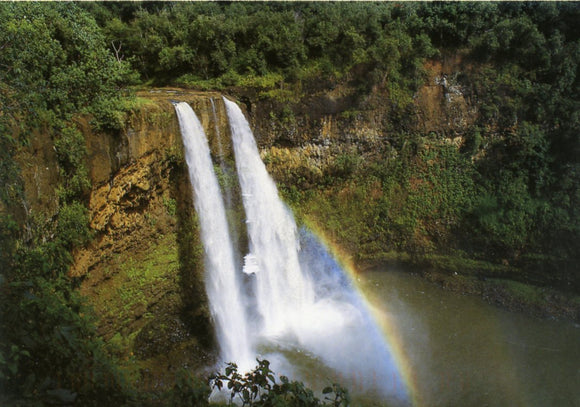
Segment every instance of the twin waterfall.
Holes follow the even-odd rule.
[[[205,252],[205,283],[223,362],[235,362],[243,372],[256,366],[256,357],[270,359],[275,371],[306,381],[308,367],[303,365],[316,361],[340,378],[356,377],[358,387],[382,397],[405,399],[406,394],[389,349],[363,301],[337,263],[313,234],[305,229],[298,230],[291,212],[279,197],[276,186],[260,157],[252,132],[240,108],[234,103],[224,98],[230,128],[237,173],[245,214],[249,253],[240,253],[230,235],[223,194],[218,183],[203,127],[189,105],[182,102],[175,105],[180,125]],[[244,259],[243,264],[235,261],[236,257]]]
[[[229,232],[224,204],[211,159],[209,146],[202,126],[192,109],[187,103],[178,103],[175,107],[178,117],[185,149],[185,156],[195,197],[195,208],[199,216],[201,235],[205,251],[206,272],[205,277],[206,288],[223,358],[227,361],[240,361],[242,366],[253,360],[247,322],[240,285],[240,277],[235,266],[233,245]]]

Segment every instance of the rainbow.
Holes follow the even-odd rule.
[[[419,380],[420,372],[416,370],[416,364],[407,352],[402,329],[400,329],[397,316],[387,311],[379,300],[364,288],[365,276],[356,267],[351,256],[336,243],[329,239],[326,233],[314,222],[310,220],[305,220],[304,225],[315,234],[345,272],[359,296],[383,334],[384,341],[394,360],[398,372],[405,387],[408,402],[413,406],[420,407],[430,405],[429,400],[432,396],[428,384],[423,389]],[[515,364],[512,353],[508,352],[506,335],[498,321],[491,318],[486,332],[490,332],[490,338],[498,338],[492,357],[495,365],[504,367],[495,373],[506,379],[501,381],[501,394],[509,400],[511,405],[529,405],[530,401],[526,392],[521,390],[517,371],[513,368]],[[423,375],[422,380],[427,379]]]
[[[361,283],[362,273],[358,271],[350,255],[337,244],[328,238],[327,234],[313,221],[305,219],[304,224],[311,232],[315,234],[320,241],[340,265],[356,290],[364,304],[383,334],[383,338],[395,362],[399,374],[405,387],[407,398],[411,405],[418,407],[426,404],[421,400],[418,381],[409,358],[406,353],[404,344],[395,318],[387,312],[379,308],[368,293],[365,293]]]

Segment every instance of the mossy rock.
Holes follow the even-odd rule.
[[[135,339],[134,348],[134,352],[137,357],[141,359],[146,359],[167,353],[181,344],[192,340],[197,341],[186,325],[179,316],[167,315],[166,316],[154,319],[143,327]]]

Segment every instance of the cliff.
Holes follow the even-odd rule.
[[[387,89],[375,89],[362,97],[355,86],[346,82],[330,90],[311,89],[290,100],[267,96],[254,89],[229,89],[229,97],[239,101],[252,125],[264,162],[299,219],[315,227],[361,266],[408,259],[409,254],[426,257],[454,243],[457,214],[449,210],[457,201],[448,202],[456,191],[445,189],[451,181],[468,190],[453,174],[463,171],[462,167],[441,165],[441,150],[454,157],[464,148],[479,112],[468,91],[458,79],[468,67],[456,56],[427,64],[428,81],[418,90],[406,117],[394,105],[382,103],[390,96]],[[234,166],[230,143],[217,144],[230,134],[221,94],[173,89],[161,89],[139,92],[136,106],[127,117],[125,129],[115,134],[95,132],[86,116],[75,119],[84,136],[88,153],[87,162],[92,186],[87,198],[92,242],[75,250],[70,275],[80,282],[80,290],[95,309],[99,334],[105,338],[111,351],[126,359],[137,372],[141,385],[161,384],[181,365],[204,367],[215,357],[215,346],[203,281],[203,257],[191,188],[185,166],[179,128],[171,100],[189,101],[204,127],[215,159]],[[19,155],[28,211],[49,214],[57,209],[54,187],[60,175],[51,141],[39,134]],[[457,270],[480,277],[503,277],[513,272],[509,264],[491,265],[476,262],[446,263],[441,257],[431,258],[424,271],[426,276],[452,289],[481,294],[515,309],[523,304],[504,291],[470,282],[458,284],[436,270]],[[550,302],[556,312],[576,318],[573,305]],[[407,203],[425,200],[431,200],[424,214],[418,205],[405,210]],[[243,227],[243,214],[234,207],[239,226]],[[416,135],[409,139],[400,138],[402,133]],[[439,185],[437,177],[445,180],[444,188]],[[399,171],[390,179],[389,171]],[[537,313],[544,315],[542,306]]]
[[[192,194],[184,162],[178,123],[171,100],[189,101],[205,129],[214,157],[234,163],[229,142],[218,146],[217,134],[229,137],[229,128],[220,94],[195,92],[176,89],[160,89],[138,93],[138,107],[127,117],[125,129],[117,134],[94,133],[87,119],[76,120],[85,137],[88,152],[87,165],[92,185],[88,202],[91,229],[95,235],[90,244],[75,251],[70,275],[81,280],[81,292],[87,297],[97,313],[99,333],[122,355],[132,354],[138,358],[142,373],[150,365],[165,371],[186,363],[203,365],[203,360],[212,357],[213,342],[203,281],[203,253],[199,241],[197,220],[193,209]],[[380,104],[381,94],[374,94],[364,111],[348,115],[351,88],[345,87],[331,92],[321,92],[295,104],[296,109],[289,114],[284,105],[271,99],[233,93],[240,99],[255,130],[257,140],[270,171],[282,186],[294,185],[299,188],[313,188],[335,170],[337,159],[347,154],[356,154],[364,160],[374,160],[389,143],[389,108]],[[467,104],[459,91],[450,98],[448,89],[437,81],[444,66],[434,65],[431,69],[433,80],[418,93],[417,104],[421,119],[415,124],[427,132],[436,132],[459,137],[470,123]],[[325,218],[304,209],[300,214],[323,225]],[[348,246],[348,240],[335,242]]]

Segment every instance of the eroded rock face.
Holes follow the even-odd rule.
[[[118,135],[95,134],[88,128],[83,128],[88,150],[88,166],[92,183],[89,201],[90,227],[95,236],[90,244],[75,251],[70,274],[82,280],[81,291],[88,299],[98,315],[98,331],[104,338],[143,359],[174,358],[173,351],[189,354],[194,359],[178,356],[182,362],[191,365],[200,360],[210,360],[213,354],[213,336],[203,280],[203,251],[197,238],[198,228],[193,207],[193,197],[184,161],[181,137],[172,99],[188,101],[194,106],[213,143],[217,142],[214,134],[220,131],[226,132],[227,121],[217,119],[225,115],[212,113],[220,108],[218,103],[211,104],[212,96],[187,93],[157,91],[141,95],[150,100],[129,117],[127,129]],[[172,339],[164,346],[159,346],[149,343],[147,333],[158,332],[155,343],[165,343],[167,338]],[[166,329],[160,330],[154,328],[166,325]],[[163,321],[175,321],[168,325]]]
[[[159,233],[166,233],[175,227],[175,222],[167,212],[167,203],[172,201],[170,179],[172,162],[181,150],[179,134],[172,112],[171,103],[162,103],[158,105],[149,105],[131,117],[128,128],[123,134],[115,135],[96,134],[84,128],[89,156],[88,165],[93,186],[89,197],[90,226],[95,234],[95,239],[88,247],[78,250],[75,254],[75,261],[70,274],[77,277],[85,275],[114,253],[122,253],[128,250],[139,250],[139,244]]]
[[[77,251],[71,273],[74,277],[84,276],[114,253],[123,253],[129,250],[140,250],[138,246],[157,234],[175,233],[177,224],[176,201],[190,195],[188,180],[184,178],[183,165],[183,148],[178,123],[171,100],[182,100],[190,102],[195,109],[213,144],[218,143],[214,133],[227,131],[227,121],[223,112],[213,113],[211,98],[218,99],[220,95],[156,91],[142,95],[153,100],[132,114],[126,130],[120,135],[97,134],[83,128],[89,153],[88,165],[93,186],[89,198],[90,226],[95,233],[95,239],[90,246]],[[214,103],[216,109],[223,109],[222,103]],[[213,151],[218,151],[217,146],[212,146]]]
[[[416,101],[419,117],[419,129],[425,134],[434,133],[441,137],[453,139],[462,136],[475,122],[477,118],[477,108],[471,103],[469,93],[463,86],[459,79],[467,67],[463,66],[461,59],[457,54],[452,57],[445,58],[441,61],[430,61],[425,67],[429,77],[428,82],[418,90]]]
[[[175,227],[175,220],[168,214],[166,206],[173,200],[170,188],[170,160],[158,152],[150,152],[119,170],[110,181],[93,188],[90,197],[90,226],[96,237],[90,245],[77,251],[71,273],[75,277],[83,276],[113,253],[122,253],[129,249],[139,250],[139,245],[156,234],[172,232]]]

